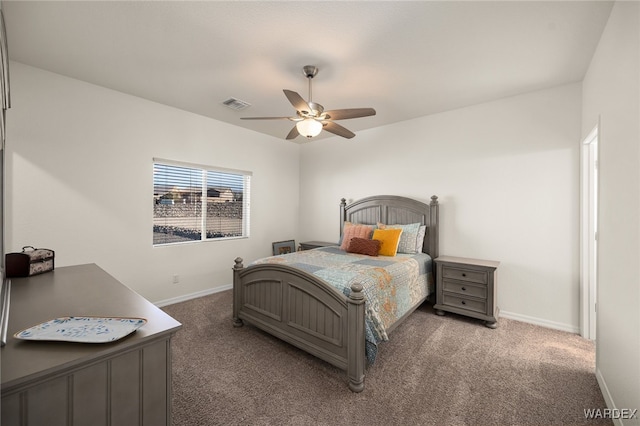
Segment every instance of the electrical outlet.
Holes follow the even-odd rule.
[[[178,284],[179,282],[179,275],[173,275],[173,284]]]

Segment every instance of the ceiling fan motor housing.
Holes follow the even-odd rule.
[[[310,112],[310,116],[313,117],[318,117],[323,113],[324,109],[324,107],[320,104],[313,102],[308,102],[308,104],[311,110]]]

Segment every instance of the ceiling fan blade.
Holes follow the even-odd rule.
[[[299,133],[297,129],[297,126],[294,125],[294,126],[287,136],[286,135],[286,140],[288,140],[295,139],[298,135],[299,137]]]
[[[357,118],[376,115],[375,109],[371,108],[353,108],[351,109],[341,109],[325,111],[326,116],[333,120],[339,120],[346,119]]]
[[[310,113],[312,110],[306,101],[296,92],[290,90],[284,89],[283,91],[285,95],[297,111],[302,112]]]
[[[272,120],[287,119],[291,120],[294,118],[290,117],[241,117],[241,119],[246,120]]]
[[[325,130],[336,135],[349,139],[354,137],[355,135],[354,133],[342,126],[336,123],[329,121],[323,121],[323,130]]]

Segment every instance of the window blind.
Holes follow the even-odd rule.
[[[159,245],[209,240],[249,237],[250,184],[251,172],[172,162],[165,160],[154,160],[154,192],[153,245]]]

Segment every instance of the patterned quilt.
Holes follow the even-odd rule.
[[[431,272],[431,258],[426,254],[399,254],[393,257],[383,256],[374,257],[344,252],[337,245],[265,258],[253,262],[253,264],[272,263],[285,264],[305,271],[322,279],[349,297],[351,284],[358,283],[362,284],[365,300],[366,354],[369,362],[373,363],[377,353],[377,346],[380,342],[388,340],[387,330],[417,303],[433,292],[433,278]]]

